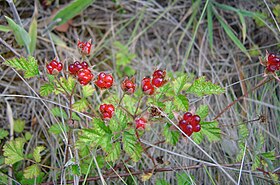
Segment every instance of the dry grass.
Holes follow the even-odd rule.
[[[208,42],[206,17],[202,19],[189,57],[185,58],[196,25],[188,25],[192,13],[191,2],[182,0],[172,1],[146,1],[140,0],[130,1],[122,0],[119,7],[112,1],[98,1],[72,20],[72,24],[66,33],[55,31],[53,32],[68,45],[64,47],[58,46],[52,47],[52,42],[49,37],[40,34],[44,30],[55,4],[45,10],[41,5],[38,6],[39,12],[38,23],[39,35],[35,55],[41,65],[40,69],[44,72],[45,62],[55,57],[54,48],[60,59],[65,59],[65,63],[70,63],[79,56],[75,49],[75,45],[77,38],[84,40],[92,38],[97,42],[93,57],[88,60],[92,65],[96,65],[95,71],[106,70],[115,74],[115,49],[111,46],[116,40],[128,46],[131,52],[137,54],[137,58],[132,61],[133,68],[137,70],[137,82],[146,75],[152,73],[155,68],[163,68],[171,72],[181,71],[198,76],[205,76],[209,80],[226,88],[226,94],[201,98],[190,97],[190,106],[195,107],[201,104],[209,105],[210,113],[207,120],[211,120],[232,101],[250,90],[262,80],[263,68],[259,64],[256,55],[250,60],[235,46],[215,20],[214,21],[214,46],[212,55]],[[204,150],[222,166],[235,163],[235,157],[241,151],[238,147],[238,128],[230,124],[238,124],[248,120],[253,120],[264,114],[266,122],[256,121],[248,123],[249,135],[247,146],[251,153],[246,153],[240,184],[269,184],[269,178],[259,171],[252,171],[250,166],[251,160],[248,156],[252,155],[254,148],[258,141],[258,137],[261,133],[265,140],[262,150],[267,151],[274,150],[279,157],[279,123],[280,113],[279,82],[270,82],[253,92],[246,98],[233,106],[219,118],[223,137],[221,142],[213,143],[203,142],[200,146]],[[65,162],[65,152],[61,140],[68,136],[55,137],[49,134],[47,130],[51,124],[57,122],[48,110],[56,105],[66,105],[66,99],[62,96],[50,96],[45,99],[38,98],[33,91],[38,92],[42,79],[32,79],[24,82],[12,69],[0,65],[0,123],[3,128],[8,129],[7,110],[7,100],[11,106],[13,118],[26,120],[26,130],[34,134],[26,149],[26,153],[32,151],[33,147],[39,144],[47,147],[45,160],[49,160],[51,166],[61,167]],[[174,147],[160,143],[159,148],[153,147],[149,150],[154,157],[163,156],[163,161],[169,161],[169,167],[186,167],[200,164],[199,168],[181,170],[181,172],[195,176],[193,184],[233,184],[227,175],[216,166],[212,167],[206,167],[208,163],[214,163],[193,144],[182,140]],[[279,52],[279,31],[273,22],[268,23],[271,29],[266,26],[261,28],[251,19],[247,17],[247,38],[244,44],[250,52],[254,46],[259,46],[259,50],[263,55],[266,50]],[[247,2],[236,0],[226,4],[242,9],[270,13],[263,1],[254,0]],[[34,8],[34,2],[17,0],[15,4],[24,25],[29,25]],[[176,176],[180,171],[175,170],[154,175],[146,184],[155,184],[156,179],[164,178],[171,184],[175,184]],[[239,20],[236,14],[224,13],[224,17],[234,29],[239,39],[242,39]],[[162,136],[158,127],[153,127],[149,133],[145,134],[144,141],[149,145],[159,140]],[[0,37],[16,50],[19,54],[24,54],[23,49],[18,48],[12,34],[0,32]],[[240,165],[223,168],[237,183],[240,173]],[[150,168],[152,162],[147,157],[140,161],[142,167],[131,163],[136,171]],[[8,48],[1,45],[1,54],[6,60],[14,55]],[[1,15],[8,15],[12,17],[10,10],[5,2],[0,2],[1,10]],[[124,184],[119,177],[112,180],[104,179],[109,184]],[[48,173],[49,177],[44,181],[51,181],[56,179],[56,172]],[[204,3],[203,1],[194,22],[198,22]],[[93,108],[99,104],[99,100],[93,97],[91,101]],[[0,17],[0,24],[6,24],[3,16]],[[272,8],[275,2],[268,5]],[[83,117],[84,122],[89,120]],[[137,183],[142,183],[136,178]],[[117,83],[122,79],[116,79]],[[99,185],[102,181],[97,181]]]

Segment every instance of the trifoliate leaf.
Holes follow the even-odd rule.
[[[18,133],[21,133],[24,129],[25,125],[25,121],[20,119],[18,119],[14,121],[14,131]]]
[[[7,142],[3,147],[5,159],[5,164],[13,164],[24,159],[23,149],[24,145],[24,139],[22,138],[17,138],[17,139]]]
[[[0,140],[8,136],[9,134],[9,132],[1,128],[0,129]]]
[[[51,83],[46,83],[40,87],[40,95],[43,96],[47,96],[51,94],[52,92],[53,94],[54,89],[55,89],[53,84]]]
[[[82,87],[82,90],[83,98],[88,98],[86,97],[92,96],[95,89],[94,90],[93,86],[89,85],[86,85]]]
[[[88,103],[86,99],[84,98],[83,98],[79,100],[74,103],[72,107],[73,107],[74,110],[81,112],[81,111],[85,111],[87,109],[88,105]]]
[[[62,92],[65,92],[65,90],[67,94],[68,93],[70,95],[72,93],[73,89],[75,86],[76,80],[71,76],[70,75],[67,79],[63,77],[61,77],[59,81],[60,81],[60,83],[56,83],[57,87],[57,89],[55,91],[56,94],[58,94]]]
[[[123,148],[126,153],[131,157],[134,162],[136,162],[141,159],[142,153],[143,150],[141,145],[137,141],[135,133],[136,132],[132,129],[128,131],[125,131],[124,130],[122,139],[123,143]]]
[[[35,178],[39,175],[41,170],[40,171],[40,167],[36,164],[34,164],[24,169],[24,177],[28,179]]]
[[[209,110],[208,106],[207,105],[203,105],[201,106],[197,109],[196,114],[199,115],[201,120],[203,120],[207,117]]]
[[[176,145],[179,140],[180,134],[180,132],[175,130],[171,130],[169,129],[171,125],[172,124],[167,124],[164,126],[164,130],[163,133],[166,138],[166,142],[172,144],[172,145]]]
[[[43,146],[38,146],[34,149],[33,154],[33,158],[34,158],[36,162],[40,162],[41,161],[41,157],[40,152],[41,152],[46,148]]]
[[[115,113],[114,111],[114,115],[111,119],[109,123],[109,127],[112,132],[117,132],[121,131],[126,127],[128,122],[126,114],[124,113],[125,112],[119,109],[116,109]]]
[[[31,56],[30,55],[27,59],[23,57],[19,58],[14,58],[6,61],[4,64],[14,68],[17,70],[23,70],[24,72],[24,76],[25,78],[29,78],[33,77],[37,75],[39,75],[39,71],[37,62],[35,58]]]
[[[107,133],[103,135],[101,140],[99,140],[98,145],[100,145],[104,152],[105,151],[106,153],[110,153],[112,149],[112,134],[109,134]]]
[[[68,119],[66,118],[68,117],[66,113],[63,109],[58,107],[55,107],[51,109],[51,112],[54,116],[59,117],[64,119]]]
[[[180,94],[180,95],[175,96],[174,98],[174,102],[173,102],[175,106],[177,109],[177,110],[188,111],[189,104],[188,100],[186,96]]]
[[[202,76],[194,81],[194,82],[187,90],[188,93],[194,94],[200,97],[206,95],[216,94],[220,94],[224,92],[224,89],[218,85],[214,84],[211,82],[206,80],[204,76]]]
[[[188,77],[187,75],[183,75],[178,77],[173,81],[173,87],[175,94],[178,94],[183,90],[189,86],[191,85],[187,83],[188,81]]]
[[[49,132],[54,134],[58,134],[57,135],[62,133],[63,132],[67,132],[69,129],[69,127],[60,123],[58,123],[51,125],[51,127],[49,128]]]
[[[193,136],[192,136],[195,142],[199,144],[203,139],[205,136],[211,142],[219,141],[221,138],[221,131],[219,127],[218,129],[218,123],[217,121],[213,121],[211,122],[201,122],[201,131],[196,133],[193,133]]]
[[[119,159],[121,152],[121,146],[119,142],[115,143],[112,145],[112,148],[110,152],[109,151],[107,157],[106,155],[106,160],[113,162],[117,160],[118,159]]]

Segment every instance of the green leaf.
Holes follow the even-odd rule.
[[[157,179],[156,181],[156,185],[169,185],[169,184],[166,180],[162,179]]]
[[[41,172],[40,167],[36,164],[34,164],[24,169],[24,177],[28,179],[35,178],[38,176],[39,176],[40,172]]]
[[[36,16],[33,16],[32,19],[29,29],[29,36],[31,40],[30,41],[30,45],[29,45],[31,56],[34,52],[36,47],[37,37],[37,21]]]
[[[239,11],[237,13],[239,16],[242,27],[242,31],[243,43],[245,43],[246,37],[247,28],[244,16],[243,17],[243,13],[242,15]]]
[[[69,20],[74,17],[80,13],[84,10],[94,2],[94,0],[75,0],[70,3],[62,9],[58,11],[52,20],[55,21],[59,19],[61,19],[61,21],[59,21],[57,25],[61,25],[65,23]]]
[[[57,93],[58,95],[61,91],[69,94],[69,96],[72,92],[75,86],[76,80],[71,76],[69,76],[68,79],[67,79],[63,77],[60,78],[60,83],[55,84],[57,85],[56,95]]]
[[[14,131],[18,133],[21,133],[24,129],[25,125],[25,121],[20,119],[18,119],[14,121]]]
[[[206,81],[205,77],[203,76],[195,80],[193,84],[188,88],[187,92],[193,94],[194,94],[200,97],[206,95],[216,94],[220,94],[224,92],[224,89],[218,85],[216,85],[209,81]]]
[[[122,137],[123,144],[123,148],[126,153],[131,157],[134,162],[136,162],[140,160],[141,158],[143,149],[142,148],[140,144],[139,142],[138,144],[136,137],[135,132],[132,128],[131,130],[123,132],[123,139]]]
[[[174,97],[174,102],[173,102],[175,106],[177,109],[177,110],[188,111],[189,105],[189,103],[187,97],[183,95],[180,94]]]
[[[119,68],[121,66],[125,66],[128,65],[135,57],[136,59],[136,55],[130,52],[128,48],[124,45],[121,43],[117,41],[118,42],[114,42],[113,46],[118,49],[118,53],[116,55],[116,64]]]
[[[239,125],[238,125],[239,139],[244,139],[248,137],[249,135],[249,131],[246,125],[247,124],[241,124]]]
[[[58,134],[57,135],[62,133],[63,132],[67,132],[69,129],[69,127],[60,123],[55,124],[51,125],[50,129],[49,127],[49,132],[54,134]]]
[[[176,130],[171,130],[169,129],[171,125],[172,124],[167,124],[164,126],[164,130],[163,133],[166,139],[166,142],[172,144],[172,145],[176,145],[179,140],[180,136],[180,132]]]
[[[119,159],[120,158],[121,150],[121,146],[119,142],[115,143],[112,145],[112,149],[109,153],[108,151],[108,155],[106,156],[106,160],[113,162]]]
[[[212,9],[212,5],[210,2],[209,5],[207,7],[207,18],[208,34],[208,39],[211,50],[213,49],[213,18]]]
[[[81,173],[81,171],[79,165],[75,164],[71,166],[73,175],[80,175]]]
[[[95,118],[96,119],[93,119],[94,128],[97,130],[103,130],[101,131],[105,134],[106,133],[111,134],[112,132],[108,126],[106,126],[105,122],[103,120]]]
[[[81,112],[81,111],[85,111],[88,107],[88,103],[86,99],[84,98],[81,99],[75,102],[72,106],[74,110]]]
[[[94,89],[91,85],[86,85],[82,87],[82,93],[84,98],[86,98],[93,95]]]
[[[109,134],[107,133],[103,135],[101,140],[99,140],[98,145],[100,145],[104,152],[105,151],[106,153],[110,153],[112,150],[112,134]]]
[[[246,49],[242,43],[240,41],[235,35],[234,33],[228,25],[223,19],[220,15],[216,14],[216,16],[222,27],[228,36],[240,50],[248,56],[249,59],[250,57],[250,56]]]
[[[188,83],[187,85],[188,77],[188,76],[184,74],[184,75],[177,77],[173,82],[173,88],[176,95],[180,93],[181,91],[182,90],[188,86],[190,85]]]
[[[63,109],[58,107],[55,107],[51,109],[51,113],[56,117],[61,117],[59,118],[67,119],[68,118],[67,114]]]
[[[275,153],[274,151],[272,151],[268,152],[260,153],[260,155],[264,158],[268,159],[272,161],[276,160]]]
[[[127,117],[127,116],[124,111],[123,111],[120,109],[116,109],[115,113],[114,111],[114,115],[111,119],[109,123],[109,127],[112,132],[119,132],[126,128],[128,122]]]
[[[30,54],[30,50],[29,47],[31,40],[28,34],[24,28],[17,24],[11,19],[9,17],[5,16],[6,19],[10,28],[15,36],[15,38],[17,42],[20,46],[25,46],[27,53]]]
[[[8,136],[9,134],[9,132],[1,128],[0,129],[0,140],[1,140]]]
[[[76,121],[81,121],[81,118],[74,112],[72,112],[72,119]]]
[[[210,122],[201,122],[201,131],[193,134],[193,136],[192,136],[195,142],[199,144],[203,139],[205,137],[207,137],[210,142],[215,142],[220,140],[221,138],[221,131],[219,127],[218,129],[218,123],[217,121],[214,121]]]
[[[5,164],[13,164],[24,159],[23,149],[24,145],[24,139],[22,138],[18,138],[14,140],[12,140],[6,143],[3,147],[5,159]]]
[[[209,110],[207,105],[202,105],[197,109],[196,114],[200,116],[201,120],[203,120],[207,117]]]
[[[0,25],[0,31],[7,32],[11,31],[10,27],[8,26]]]
[[[194,182],[194,178],[189,175],[185,173],[176,173],[177,183],[177,185],[190,185],[194,184],[191,182]]]
[[[55,89],[53,84],[51,83],[46,83],[40,87],[40,95],[43,96],[47,96],[51,94],[54,90]]]
[[[253,160],[252,169],[252,170],[256,170],[256,168],[260,167],[261,163],[260,157],[259,156],[255,156]]]
[[[32,138],[32,134],[30,132],[26,132],[24,137],[26,141],[28,141]]]
[[[34,149],[33,153],[33,157],[35,160],[35,161],[39,163],[41,161],[41,157],[40,152],[41,152],[46,148],[43,146],[38,146]]]
[[[14,68],[18,70],[23,70],[25,74],[24,75],[25,78],[29,78],[33,77],[37,75],[39,75],[39,70],[38,66],[37,61],[34,57],[30,56],[27,59],[23,57],[19,58],[14,58],[6,61],[4,64]]]

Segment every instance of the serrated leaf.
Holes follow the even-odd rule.
[[[82,93],[84,98],[86,98],[93,95],[94,89],[91,85],[86,85],[82,87]]]
[[[66,112],[61,108],[57,107],[55,107],[51,109],[51,113],[56,117],[61,117],[59,118],[67,119],[67,117],[68,117]]]
[[[205,76],[202,76],[194,81],[193,83],[187,90],[188,93],[194,94],[200,97],[205,96],[203,95],[220,94],[224,92],[224,89],[218,85],[211,83],[213,82],[207,81],[206,82]]]
[[[85,111],[87,108],[88,107],[88,103],[86,99],[84,98],[81,99],[75,102],[72,106],[74,110],[81,112],[81,111]]]
[[[5,164],[13,164],[24,159],[23,149],[24,145],[24,139],[22,138],[17,138],[17,139],[7,142],[3,147],[5,159]]]
[[[38,146],[34,149],[33,153],[33,157],[35,160],[35,161],[39,163],[41,161],[41,157],[40,152],[41,152],[46,148],[43,146]]]
[[[174,97],[174,102],[173,102],[175,106],[177,109],[177,110],[188,111],[189,106],[189,102],[186,96],[180,94]]]
[[[25,121],[20,119],[18,119],[14,121],[14,131],[18,133],[21,133],[24,129],[25,125]]]
[[[249,131],[246,125],[244,124],[242,124],[238,126],[238,132],[240,136],[239,137],[240,139],[244,139],[248,137],[249,135]]]
[[[260,167],[261,161],[259,156],[255,156],[253,162],[252,166],[252,170],[256,170],[256,168]]]
[[[269,151],[271,152],[265,152],[260,154],[261,156],[272,161],[276,160],[275,153],[274,151]]]
[[[15,36],[15,38],[17,42],[20,46],[24,46],[25,47],[28,54],[30,54],[30,50],[29,47],[31,40],[28,34],[24,28],[17,24],[11,19],[9,17],[5,16],[6,19],[8,23],[10,28]]]
[[[162,179],[157,179],[156,181],[156,185],[169,185],[169,184],[166,180]]]
[[[57,25],[61,25],[65,23],[69,20],[74,17],[80,13],[94,2],[94,0],[77,0],[73,1],[63,8],[64,9],[59,10],[53,18],[52,20],[55,21],[59,19],[62,21],[59,21]]]
[[[0,129],[0,140],[1,140],[8,136],[9,134],[9,132],[1,128]]]
[[[129,64],[136,56],[135,54],[131,53],[127,47],[121,43],[119,42],[114,42],[114,47],[118,49],[118,53],[116,55],[116,64],[119,68],[119,66],[124,66]]]
[[[201,120],[203,120],[207,117],[209,110],[208,106],[206,105],[202,105],[197,109],[196,114],[200,116]]]
[[[13,67],[17,70],[23,70],[24,72],[24,76],[25,78],[29,78],[33,77],[37,75],[39,75],[39,71],[38,64],[35,58],[31,56],[30,55],[27,59],[23,57],[19,58],[14,58],[9,60],[5,60],[7,61],[3,63],[8,66]]]
[[[112,146],[112,149],[108,154],[106,157],[106,160],[113,162],[117,160],[118,159],[119,159],[121,152],[121,146],[119,142],[116,143],[115,142]]]
[[[24,169],[24,177],[28,179],[35,178],[38,176],[39,176],[40,172],[41,172],[40,167],[36,164],[34,164]]]
[[[141,158],[143,149],[142,148],[140,144],[141,143],[138,143],[136,138],[135,131],[132,129],[128,131],[125,131],[124,130],[122,139],[123,143],[123,148],[126,153],[131,157],[134,162],[136,162],[140,160]]]
[[[67,79],[63,77],[62,77],[58,80],[60,80],[60,83],[55,84],[57,85],[57,93],[58,91],[57,95],[58,94],[61,92],[65,92],[65,90],[67,94],[68,93],[70,95],[72,93],[73,89],[75,86],[76,80],[71,76],[70,75]]]
[[[60,123],[58,123],[51,125],[51,127],[49,128],[49,132],[54,134],[58,134],[57,135],[62,133],[63,132],[67,132],[69,129],[69,127]]]
[[[72,112],[72,119],[76,121],[81,121],[81,118],[74,112]]]
[[[245,145],[245,143],[243,142],[239,142],[238,146],[239,148],[239,152],[236,157],[236,160],[237,162],[241,162],[244,155]]]
[[[179,94],[181,91],[182,90],[188,85],[187,82],[188,75],[187,77],[187,75],[183,75],[178,77],[173,81],[173,87],[175,94]]]
[[[218,123],[217,121],[213,121],[211,122],[201,122],[201,131],[193,134],[193,136],[192,136],[195,142],[199,144],[203,139],[205,136],[211,142],[215,142],[220,140],[221,138],[221,131],[219,127],[218,129]]]
[[[171,130],[169,129],[171,125],[170,124],[166,124],[164,127],[164,129],[163,133],[166,139],[166,142],[172,144],[172,145],[176,145],[179,140],[180,136],[180,132],[175,130]]]
[[[73,175],[80,175],[81,173],[81,171],[79,165],[75,164],[71,166]]]
[[[127,119],[127,115],[120,109],[116,109],[115,113],[114,111],[114,115],[111,119],[109,123],[109,127],[112,132],[118,132],[124,130],[126,128],[128,120]]]
[[[152,177],[153,173],[145,173],[141,175],[141,181],[144,182],[148,180]]]
[[[185,173],[176,173],[177,183],[177,185],[191,185],[194,183],[191,183],[195,181],[191,179],[194,179],[189,175],[188,175]]]
[[[40,87],[40,95],[43,96],[47,96],[51,94],[54,90],[55,89],[53,84],[51,83],[46,83]]]
[[[30,132],[26,132],[24,136],[25,140],[28,141],[32,138],[32,134]]]
[[[104,152],[105,151],[106,153],[110,153],[112,149],[112,134],[109,134],[107,133],[103,135],[101,140],[99,140],[98,145],[100,145]]]

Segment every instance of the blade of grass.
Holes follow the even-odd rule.
[[[248,56],[249,59],[251,59],[250,55],[249,54],[244,46],[237,37],[231,29],[230,27],[216,11],[215,14],[222,27],[228,36],[241,51]]]
[[[208,39],[211,51],[213,51],[213,21],[212,17],[213,19],[212,8],[212,3],[209,3],[208,7],[207,8],[207,18],[208,34]]]
[[[17,42],[20,46],[24,46],[28,55],[30,54],[30,52],[29,45],[31,40],[28,34],[25,29],[17,24],[11,19],[9,17],[5,16],[6,19],[8,23],[10,28],[13,32],[15,36],[15,38]]]
[[[0,25],[0,31],[7,32],[11,31],[10,27],[8,26],[6,26]]]
[[[31,40],[30,43],[29,47],[31,55],[33,55],[34,52],[36,47],[37,37],[37,8],[35,4],[35,6],[34,15],[33,15],[31,23],[29,29],[29,36]]]
[[[239,16],[242,27],[242,34],[243,42],[244,44],[246,39],[246,35],[247,29],[245,19],[243,15],[239,12],[236,13],[239,15]]]
[[[206,172],[210,180],[213,185],[217,185],[216,184],[209,171],[208,171],[206,166],[204,165],[203,164],[204,169]]]

